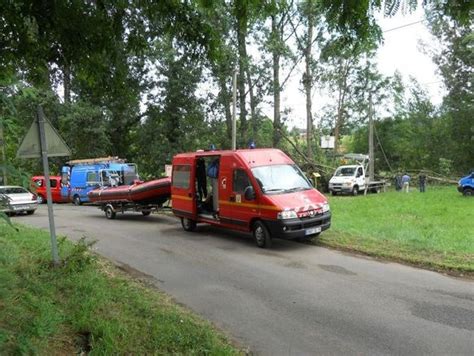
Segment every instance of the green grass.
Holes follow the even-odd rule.
[[[410,193],[392,192],[353,197],[347,196],[329,197],[333,215],[331,229],[322,235],[319,241],[324,245],[357,251],[371,255],[384,257],[416,264],[440,270],[474,273],[474,199],[462,196],[454,187],[429,187],[427,192],[423,194],[413,189]]]
[[[5,224],[0,224],[0,354],[78,354],[83,352],[94,354],[234,354],[239,353],[226,339],[209,324],[172,302],[169,297],[129,277],[108,262],[89,252],[85,243],[74,244],[62,238],[60,242],[60,252],[63,264],[55,269],[51,265],[49,236],[43,231],[18,226],[18,232]]]

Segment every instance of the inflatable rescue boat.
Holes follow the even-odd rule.
[[[88,194],[90,201],[96,203],[105,203],[126,202],[153,204],[162,204],[171,197],[171,178],[163,178],[146,182],[137,182],[131,185],[127,185],[114,187],[103,187],[92,190]]]

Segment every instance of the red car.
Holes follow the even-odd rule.
[[[46,196],[47,196],[46,191],[46,187],[45,180],[44,176],[34,176],[31,180],[31,189],[37,196],[37,200],[39,204],[45,203],[47,201]],[[61,176],[50,176],[50,183],[53,203],[67,202],[67,200],[61,196]]]
[[[277,149],[246,149],[231,151],[207,151],[178,154],[173,158],[172,183],[171,191],[173,213],[180,218],[184,229],[189,232],[195,229],[197,223],[205,223],[236,230],[252,232],[258,247],[269,247],[273,237],[286,239],[305,238],[318,235],[331,226],[331,214],[327,200],[321,193],[314,188],[297,165],[284,153]]]

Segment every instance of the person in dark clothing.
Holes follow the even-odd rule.
[[[200,158],[197,161],[196,170],[197,188],[200,201],[201,201],[207,197],[207,186],[206,169],[204,159]]]
[[[401,191],[402,187],[402,178],[400,174],[397,174],[395,177],[395,187],[396,191]]]
[[[422,173],[420,173],[419,178],[419,186],[420,192],[425,192],[426,190],[426,175],[425,175]]]

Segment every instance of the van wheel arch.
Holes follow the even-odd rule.
[[[465,187],[467,188],[464,188],[463,193],[464,196],[474,196],[474,189],[469,187]]]

